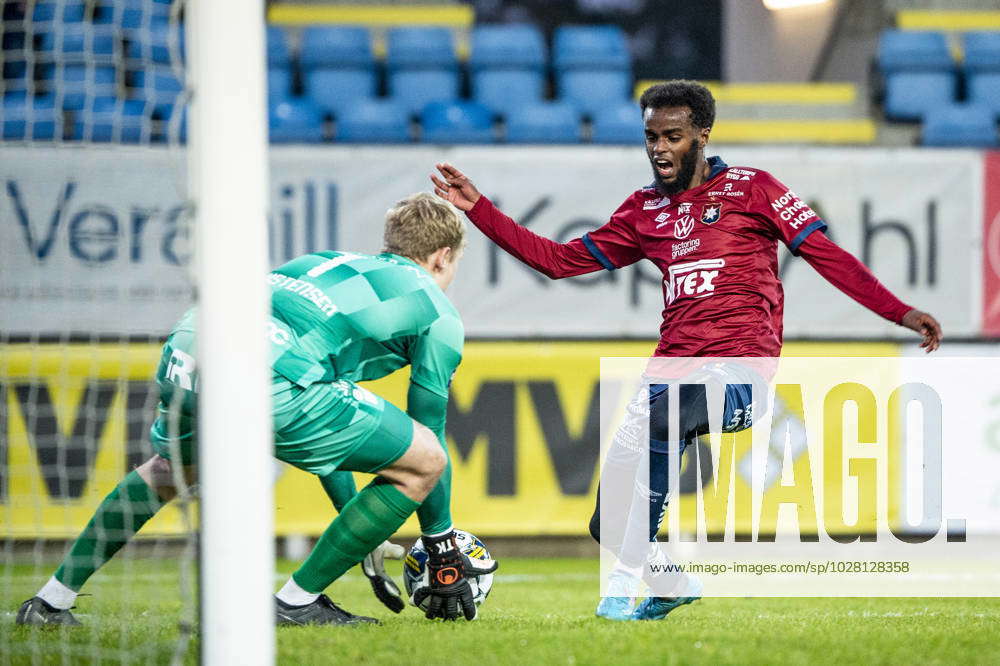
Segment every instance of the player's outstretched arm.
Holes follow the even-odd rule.
[[[937,320],[931,315],[925,312],[915,309],[910,309],[903,318],[901,325],[918,333],[924,338],[920,346],[928,353],[935,351],[939,348],[942,337],[942,332],[941,327]]]
[[[589,273],[606,268],[587,250],[581,238],[564,243],[559,243],[539,235],[517,223],[494,206],[487,197],[483,196],[467,176],[451,164],[439,163],[435,165],[438,173],[429,175],[436,195],[448,201],[467,214],[469,220],[497,245],[522,262],[552,279],[556,279]]]
[[[434,166],[438,170],[440,177],[431,173],[430,177],[434,185],[436,195],[448,201],[464,212],[470,212],[482,195],[469,178],[455,167],[447,163],[439,163]]]

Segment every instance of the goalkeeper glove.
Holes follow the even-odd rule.
[[[494,572],[499,565],[493,560],[477,559],[473,560],[461,552],[456,543],[454,530],[446,534],[436,537],[422,536],[422,542],[428,554],[427,567],[429,585],[420,588],[413,593],[412,603],[419,607],[426,598],[428,602],[425,617],[431,619],[439,617],[445,620],[457,620],[461,612],[469,622],[477,617],[477,608],[474,602],[472,589],[466,576],[476,576]]]
[[[404,547],[385,541],[365,557],[362,563],[362,569],[369,581],[376,597],[388,608],[395,613],[400,613],[405,605],[398,587],[385,570],[384,559],[403,559]]]

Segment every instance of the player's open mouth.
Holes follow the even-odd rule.
[[[656,159],[653,161],[654,167],[661,177],[668,178],[672,177],[674,174],[673,162],[663,159]]]

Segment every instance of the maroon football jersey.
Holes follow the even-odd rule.
[[[861,262],[818,232],[827,226],[801,198],[764,170],[728,166],[717,157],[711,157],[709,178],[702,185],[668,197],[650,185],[631,194],[602,227],[568,243],[557,243],[533,233],[497,210],[484,195],[468,213],[470,220],[491,239],[515,257],[554,279],[605,269],[614,270],[648,258],[662,271],[664,307],[656,356],[684,357],[707,356],[711,357],[780,356],[782,341],[783,292],[778,275],[777,244],[779,240],[805,259],[830,282],[863,305],[898,325],[909,308],[886,289]]]

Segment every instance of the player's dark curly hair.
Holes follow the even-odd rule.
[[[648,108],[687,107],[691,110],[691,123],[698,128],[712,128],[715,118],[715,101],[711,92],[704,86],[697,82],[688,80],[673,80],[651,86],[644,91],[640,99],[640,105],[643,112]]]

